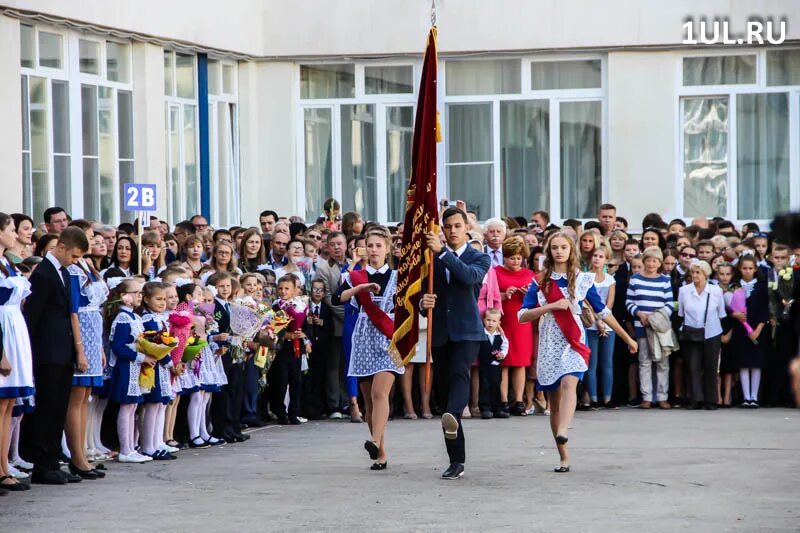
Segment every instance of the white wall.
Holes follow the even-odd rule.
[[[21,109],[22,109],[20,71],[20,45],[19,24],[17,20],[0,16],[0,88],[0,122],[3,126],[0,130],[0,197],[0,211],[6,213],[21,212],[23,207],[22,164],[21,158],[22,144]]]
[[[609,189],[605,197],[620,208],[620,214],[627,217],[632,228],[638,228],[644,215],[650,212],[658,212],[665,218],[677,217],[676,207],[677,137],[677,97],[675,93],[679,54],[672,52],[617,52],[608,54],[608,87]]]

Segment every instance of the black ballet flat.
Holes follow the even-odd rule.
[[[555,438],[556,443],[560,445],[562,445],[566,444],[569,440],[567,436],[561,435],[557,435]]]
[[[92,469],[92,472],[96,473],[97,479],[102,479],[106,477],[106,473],[102,471],[100,471],[96,469]]]
[[[82,479],[93,480],[98,479],[100,476],[93,469],[85,470],[78,469],[71,461],[68,465],[69,472],[74,475],[78,476]]]
[[[22,483],[18,481],[12,484],[4,484],[1,482],[10,479],[16,479],[11,476],[2,476],[0,479],[0,488],[4,489],[4,490],[13,492],[30,490],[30,486]]]
[[[107,470],[104,464],[100,463],[96,463],[98,464],[93,465],[93,470],[98,471],[103,471]]]
[[[375,471],[379,471],[384,470],[388,467],[388,462],[385,462],[381,463],[377,462],[372,465],[371,464],[370,470]]]
[[[375,442],[367,440],[364,444],[364,448],[368,453],[371,460],[377,460],[379,456],[379,448]]]
[[[566,473],[570,472],[570,467],[568,466],[560,466],[554,469],[555,474],[556,473]]]
[[[201,449],[210,448],[210,445],[208,443],[198,436],[190,440],[189,444],[189,448],[196,449]],[[194,442],[196,441],[201,441],[198,443]]]

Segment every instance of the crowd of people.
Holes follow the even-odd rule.
[[[451,464],[443,477],[453,480],[463,475],[464,441],[461,419],[548,415],[561,459],[557,472],[568,472],[567,433],[574,411],[626,407],[706,409],[794,405],[788,368],[797,348],[800,254],[751,223],[739,228],[722,218],[666,221],[657,214],[646,215],[636,237],[612,204],[600,205],[596,221],[565,220],[557,227],[543,210],[526,217],[493,218],[481,225],[463,203],[442,202],[442,235],[427,235],[427,246],[436,254],[436,293],[421,299],[420,342],[412,360],[404,366],[389,353],[403,227],[366,222],[357,212],[341,214],[337,200],[327,199],[316,222],[262,211],[257,227],[212,228],[201,214],[173,226],[152,216],[143,229],[127,222],[116,226],[71,217],[60,207],[46,209],[40,227],[27,214],[0,215],[0,493],[29,490],[31,483],[61,484],[104,478],[106,460],[133,463],[177,459],[182,448],[204,448],[248,440],[246,429],[271,423],[297,425],[320,418],[368,423],[370,436],[364,445],[377,471],[387,468],[386,426],[393,417],[432,419],[440,414]],[[231,325],[231,306],[244,300],[291,313],[294,327],[279,335],[265,328],[250,338],[235,334]],[[157,333],[179,346],[161,359],[140,350],[139,338]],[[427,327],[433,328],[433,371],[429,381],[424,370]],[[188,360],[182,355],[198,338],[204,341],[197,357]],[[426,310],[435,309],[433,324],[425,319]]]

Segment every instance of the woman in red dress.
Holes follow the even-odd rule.
[[[492,306],[491,301],[498,297],[502,307],[501,327],[509,342],[508,354],[503,361],[501,388],[501,401],[505,412],[509,411],[508,386],[510,380],[513,391],[513,401],[509,412],[514,415],[523,416],[527,415],[523,398],[525,390],[526,368],[530,366],[534,350],[532,323],[519,324],[517,313],[521,307],[526,292],[534,278],[534,273],[525,266],[530,251],[523,239],[517,235],[504,240],[503,249],[504,265],[492,268],[487,276],[488,306]]]

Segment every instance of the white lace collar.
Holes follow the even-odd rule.
[[[373,275],[377,273],[380,274],[384,274],[389,270],[389,266],[388,264],[384,264],[380,269],[376,269],[373,267],[369,265],[366,266],[367,273]]]
[[[565,273],[551,272],[550,278],[553,280],[566,279],[567,279],[567,273]]]
[[[741,287],[745,290],[747,297],[751,297],[750,296],[757,282],[757,278],[755,278],[749,282],[742,280],[740,282]]]

